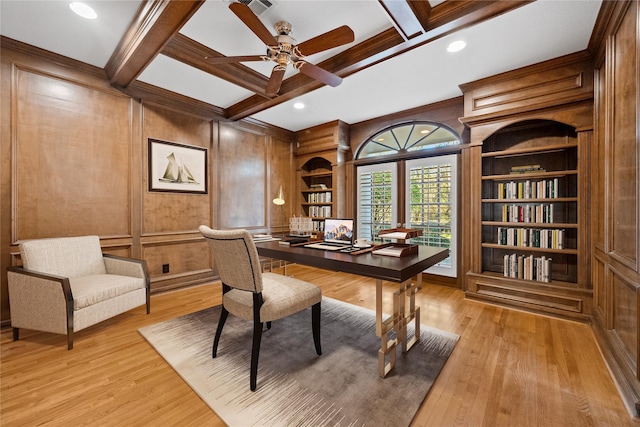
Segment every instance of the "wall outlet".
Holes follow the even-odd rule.
[[[165,274],[170,272],[170,265],[168,264],[163,264],[162,267],[162,273]]]

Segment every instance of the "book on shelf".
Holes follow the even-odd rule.
[[[536,257],[529,255],[505,254],[503,260],[503,273],[504,277],[513,278],[543,282],[551,282],[551,273],[552,259],[544,256]]]
[[[327,189],[328,187],[324,184],[318,183],[320,184],[312,184],[309,186],[311,190],[312,189]]]

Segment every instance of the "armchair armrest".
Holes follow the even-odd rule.
[[[13,266],[8,268],[8,286],[11,315],[11,322],[14,329],[14,339],[17,339],[17,331],[20,327],[64,334],[72,338],[74,301],[69,280],[68,278],[29,270]],[[72,346],[72,341],[69,341],[69,346]]]
[[[150,314],[150,278],[148,272],[146,261],[136,259],[117,256],[109,254],[103,254],[103,258],[106,270],[108,274],[116,274],[126,276],[142,278],[145,280],[147,314]]]

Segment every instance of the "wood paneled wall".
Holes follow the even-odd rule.
[[[216,117],[203,117],[201,110],[186,111],[177,107],[141,102],[111,87],[102,70],[13,42],[2,47],[0,173],[2,202],[0,212],[1,270],[20,263],[17,243],[26,239],[94,234],[100,236],[104,252],[147,260],[153,291],[207,281],[214,277],[213,262],[207,245],[198,233],[198,226],[247,228],[255,232],[266,232],[281,224],[281,210],[271,203],[281,183],[290,193],[293,169],[293,133],[250,121],[225,123]],[[208,148],[208,194],[148,192],[148,138]],[[1,279],[1,320],[6,323],[10,317],[5,273]],[[169,264],[169,273],[163,273],[163,264]],[[289,203],[284,212],[288,218],[291,207]]]
[[[638,417],[640,410],[640,199],[640,1],[605,2],[592,40],[593,50],[597,52],[595,83],[595,114],[596,132],[591,152],[594,163],[591,177],[592,205],[591,241],[592,245],[592,281],[594,285],[594,328],[605,357],[629,407]]]

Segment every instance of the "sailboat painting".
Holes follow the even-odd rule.
[[[207,149],[203,147],[192,146],[153,139],[149,139],[149,191],[181,192],[207,194]]]

